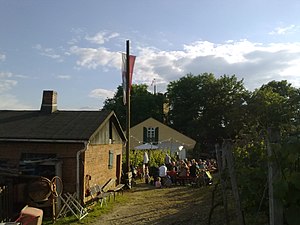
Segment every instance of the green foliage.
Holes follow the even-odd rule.
[[[274,191],[276,198],[280,199],[283,205],[285,217],[286,220],[289,225],[298,224],[300,220],[298,220],[300,209],[300,147],[300,141],[297,137],[297,136],[289,137],[283,140],[281,147],[278,151],[276,155],[276,161],[277,165],[281,170],[281,175],[279,179],[274,182]]]
[[[243,209],[250,214],[256,213],[264,194],[266,188],[267,174],[267,159],[264,142],[262,140],[257,142],[247,143],[244,145],[241,143],[234,148],[233,151],[235,158],[235,162],[237,178],[241,197],[242,201]],[[268,202],[264,201],[261,207],[261,211],[266,212],[268,206]]]
[[[170,108],[169,117],[173,127],[177,130],[195,139],[202,149],[213,150],[216,143],[221,143],[224,138],[234,138],[243,125],[245,117],[244,108],[245,110],[245,101],[248,97],[248,93],[243,86],[243,81],[239,81],[235,76],[221,76],[219,79],[215,78],[213,74],[204,73],[197,76],[190,74],[181,78],[177,81],[172,82],[168,85],[167,96],[171,107]]]
[[[217,78],[212,73],[205,73],[196,76],[188,74],[176,81],[170,82],[167,88],[166,98],[163,94],[154,95],[147,91],[147,85],[137,85],[132,87],[132,120],[130,124],[134,125],[149,117],[152,117],[163,122],[163,104],[168,101],[170,107],[167,117],[168,125],[197,141],[197,150],[192,154],[200,153],[204,150],[213,150],[216,143],[221,144],[224,139],[232,139],[236,145],[233,150],[238,182],[243,206],[248,217],[259,214],[264,216],[268,215],[267,184],[268,162],[276,163],[282,175],[274,184],[275,195],[283,203],[286,223],[290,225],[297,224],[297,219],[300,209],[300,140],[298,140],[300,132],[300,89],[294,88],[286,81],[271,81],[253,92],[249,92],[244,88],[243,80],[238,80],[235,75],[229,76],[225,75]],[[104,108],[114,110],[123,126],[125,122],[125,108],[122,101],[122,87],[120,86],[114,98],[106,100]],[[266,141],[269,137],[269,130],[275,130],[279,132],[278,143],[272,144],[273,156],[268,158],[266,148]],[[152,151],[150,155],[150,165],[158,166],[163,162],[165,154],[158,151]],[[142,153],[137,153],[131,161],[140,164],[143,158]]]
[[[120,122],[122,127],[125,128],[126,124],[126,108],[123,103],[123,90],[122,86],[118,86],[117,91],[114,96],[113,98],[107,98],[104,103],[103,109],[109,110],[113,110],[116,114]]]
[[[172,157],[169,150],[165,151],[157,150],[150,150],[152,151],[144,150],[134,150],[130,155],[130,161],[132,165],[137,166],[142,166],[144,153],[146,151],[148,152],[149,160],[149,166],[153,166],[157,167],[161,165],[164,161],[166,154],[169,154],[174,160],[175,158],[175,156]],[[124,162],[122,163],[125,163],[125,159],[124,157]]]
[[[137,85],[133,84],[131,90],[131,127],[151,117],[159,121],[163,121],[163,105],[166,101],[165,97],[162,93],[154,94],[151,93],[147,90],[148,86],[144,84]],[[122,86],[119,86],[113,98],[106,99],[104,103],[103,109],[113,110],[116,114],[123,128],[125,128],[126,124],[126,107],[123,102],[123,90]]]
[[[298,225],[299,223],[299,217],[300,207],[298,206],[292,205],[294,206],[287,207],[285,211],[287,223],[290,225]]]
[[[289,186],[288,188],[288,183],[284,180],[281,179],[275,182],[274,183],[274,191],[275,195],[277,198],[284,199],[286,196],[288,192]]]
[[[299,115],[300,97],[299,90],[293,87],[285,81],[275,82],[277,81],[272,81],[265,85],[264,85],[259,89],[254,91],[249,101],[249,114],[251,115],[251,119],[257,126],[261,130],[265,130],[268,128],[278,128],[283,136],[287,135],[290,136],[290,134],[299,124]]]
[[[170,154],[169,150],[168,152],[166,151],[156,150],[152,152],[151,151],[149,162],[150,160],[150,165],[148,166],[153,166],[157,167],[161,166],[164,162],[164,161],[166,154],[166,153]]]
[[[279,199],[282,203],[284,208],[284,213],[287,224],[297,224],[296,219],[299,213],[295,214],[300,205],[300,196],[299,192],[300,182],[300,165],[299,161],[300,151],[300,142],[297,137],[299,136],[299,90],[293,87],[285,81],[278,82],[272,81],[253,92],[247,102],[247,106],[246,110],[248,119],[245,124],[244,128],[240,130],[239,135],[240,139],[234,152],[239,184],[243,202],[244,209],[251,214],[256,214],[255,211],[260,210],[259,212],[268,215],[268,201],[267,197],[268,191],[267,186],[267,168],[268,162],[272,162],[281,171],[281,175],[277,181],[273,183],[275,197]],[[276,130],[280,134],[277,139],[278,142],[271,144],[273,156],[267,158],[265,141],[269,136],[269,130]]]
[[[124,195],[118,195],[116,199],[113,201],[107,201],[107,205],[101,207],[100,203],[95,201],[95,205],[89,206],[88,209],[88,215],[81,220],[78,220],[75,216],[70,213],[68,215],[58,219],[55,223],[57,225],[61,225],[70,224],[74,225],[87,224],[95,224],[98,220],[99,216],[111,212],[114,207],[119,203],[127,202],[128,200],[128,196]],[[43,223],[44,225],[48,225],[53,224],[53,221],[51,220],[44,219]]]

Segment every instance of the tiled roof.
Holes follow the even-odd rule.
[[[108,116],[113,115],[112,111],[58,111],[51,113],[43,113],[39,111],[24,111],[0,110],[0,140],[18,139],[45,140],[79,140],[81,141],[88,140],[101,125],[105,121]]]

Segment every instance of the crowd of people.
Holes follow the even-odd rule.
[[[144,178],[146,183],[152,184],[158,188],[165,187],[169,187],[172,185],[184,185],[188,184],[200,186],[204,185],[208,185],[212,183],[212,177],[211,173],[217,170],[217,164],[215,159],[195,159],[173,160],[167,153],[163,164],[158,167],[148,167],[149,160],[147,155],[144,155],[143,168],[137,168],[137,174],[140,178]]]

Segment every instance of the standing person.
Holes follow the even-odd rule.
[[[148,166],[149,160],[148,154],[145,150],[143,158],[143,164]]]
[[[180,185],[185,185],[185,181],[187,177],[189,172],[189,168],[184,160],[181,160],[180,163],[179,170],[179,174],[178,176]]]
[[[145,181],[148,185],[149,181],[149,167],[148,169],[149,159],[148,154],[145,150],[143,158],[143,175],[145,179]]]
[[[197,163],[195,159],[192,159],[191,162],[191,166],[189,168],[190,173],[190,177],[192,177],[193,182],[195,182],[198,174],[199,168]]]
[[[168,170],[170,171],[171,169],[171,157],[167,154],[166,153],[165,160],[165,164]]]
[[[149,168],[148,167],[149,159],[148,154],[145,150],[143,158],[143,166],[144,176],[145,174],[145,170]]]

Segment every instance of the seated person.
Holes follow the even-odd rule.
[[[167,171],[167,175],[170,177],[172,183],[176,183],[177,172],[176,171],[174,166],[172,169],[173,170]]]
[[[165,180],[167,176],[167,166],[166,168],[165,164],[162,164],[159,168],[159,176],[161,179],[162,184],[164,185]]]
[[[167,174],[167,166],[166,168],[165,164],[162,164],[159,168],[159,177],[165,177]]]
[[[155,187],[157,188],[161,188],[162,186],[161,182],[161,178],[159,177],[157,177],[155,183]]]
[[[172,182],[170,176],[167,175],[164,179],[164,183],[162,185],[166,187],[171,187],[172,186]]]
[[[153,179],[153,184],[154,186],[157,177],[159,177],[159,167],[151,166],[149,169],[149,177],[153,177],[154,181]]]
[[[179,182],[181,185],[185,185],[185,180],[187,177],[189,173],[189,169],[187,165],[184,161],[181,161],[179,168],[179,175],[178,173]]]

